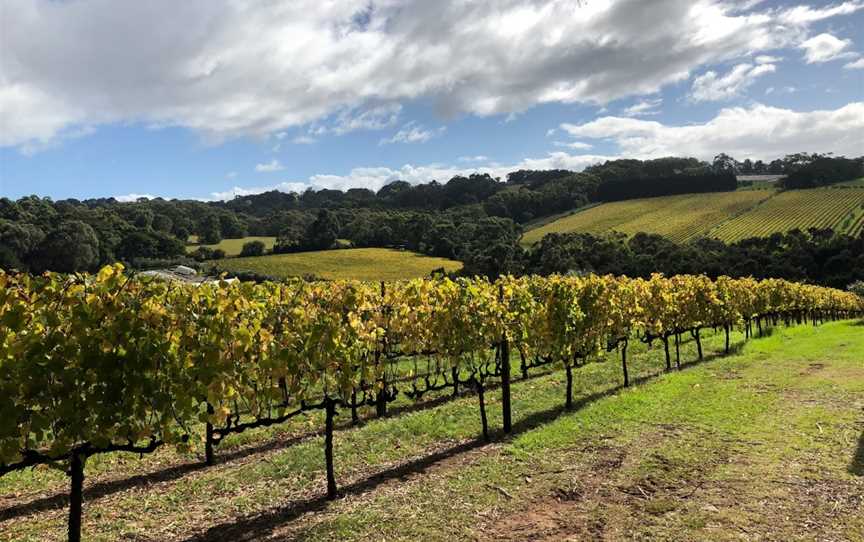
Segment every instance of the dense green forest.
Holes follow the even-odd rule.
[[[527,253],[517,244],[525,223],[593,203],[683,193],[727,191],[737,189],[735,174],[777,173],[786,175],[787,188],[813,187],[856,178],[864,175],[864,158],[850,159],[799,153],[766,163],[739,162],[722,153],[711,163],[674,157],[651,160],[616,160],[593,166],[579,173],[564,170],[511,172],[504,180],[478,174],[415,185],[402,181],[391,182],[376,192],[367,189],[333,190],[308,190],[302,193],[269,192],[217,202],[154,199],[123,203],[112,198],[56,201],[32,196],[15,201],[0,198],[0,267],[34,271],[84,271],[119,260],[139,269],[184,261],[186,241],[194,234],[204,244],[248,236],[278,237],[274,253],[329,249],[339,238],[348,239],[357,247],[397,247],[465,262],[464,273],[494,276],[503,272],[560,272],[572,270],[642,274],[644,269],[672,272],[713,272],[705,257],[714,253],[737,254],[739,244],[728,247],[711,240],[679,247],[660,239],[650,241],[665,247],[651,256],[637,250],[641,267],[627,262],[627,253],[644,240],[556,236]],[[803,278],[834,285],[834,279],[820,271],[807,271],[807,277],[789,275],[798,265],[755,265],[750,275],[766,269],[787,279]],[[812,235],[797,234],[821,251],[846,250],[860,262],[861,248],[852,240],[840,240],[826,249],[823,231]],[[781,254],[794,237],[782,236],[780,240],[752,241],[764,254]],[[614,264],[580,256],[585,251],[615,251]],[[203,247],[192,257],[206,261],[223,255]],[[675,271],[663,264],[663,256],[675,252]],[[738,269],[724,264],[718,269]]]

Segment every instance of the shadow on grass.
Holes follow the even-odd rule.
[[[151,472],[120,479],[98,482],[86,488],[83,495],[86,502],[138,487],[173,481],[209,467],[202,460],[177,465]],[[243,447],[217,454],[214,465],[231,463],[252,456],[288,448],[324,434],[322,429],[283,439],[277,438],[252,446]],[[0,509],[0,522],[40,512],[63,508],[69,505],[69,495],[65,492]],[[427,466],[483,445],[482,441],[472,441],[418,460],[393,471],[420,472]],[[425,401],[389,409],[386,418],[432,409],[458,398],[474,395],[474,390],[463,390],[457,395],[447,394]],[[535,414],[514,425],[512,434],[517,435],[520,427],[526,431],[554,418],[563,411],[563,407],[543,413]],[[387,471],[343,489],[345,494],[366,492],[362,484],[379,485],[374,481],[383,476],[383,481],[405,475],[398,472],[388,475]],[[574,410],[594,401],[613,394],[624,388],[619,384],[600,392],[587,396],[574,402]],[[705,356],[702,361],[682,362],[681,368],[685,369],[727,356],[722,350]],[[361,427],[379,418],[373,416],[363,417],[356,425],[348,422],[337,425],[341,430]],[[646,382],[668,372],[659,370],[630,380],[632,386]],[[527,377],[514,379],[513,384],[536,379],[553,374],[555,370],[536,371]],[[747,342],[740,341],[731,345],[729,355],[738,354]],[[316,510],[313,505],[318,499],[307,502],[298,514]],[[487,391],[499,389],[501,384],[497,382],[486,386]],[[219,540],[217,532],[213,537],[205,540]],[[769,335],[774,331],[769,327],[764,336]],[[282,521],[291,521],[290,516]]]
[[[155,471],[120,479],[98,482],[85,488],[83,496],[86,502],[138,487],[173,481],[209,467],[202,460],[176,465]],[[242,447],[222,453],[217,452],[214,465],[225,464],[253,456],[287,448],[324,435],[324,429],[304,433],[288,438],[275,438],[256,445]],[[63,508],[69,505],[69,496],[65,492],[0,509],[0,522],[40,512]],[[432,409],[459,398],[474,395],[474,391],[465,389],[455,395],[451,394],[442,395],[429,400],[396,407],[389,409],[385,418],[396,417],[403,414]],[[360,419],[358,423],[345,422],[337,425],[336,430],[359,428],[379,418],[372,415]],[[542,371],[529,375],[527,379],[519,378],[514,383],[533,380],[548,375],[555,371]],[[488,385],[487,390],[500,389],[500,382]]]
[[[211,527],[201,534],[188,538],[185,542],[215,542],[223,540],[244,541],[267,538],[277,529],[295,520],[305,514],[325,510],[331,502],[323,495],[293,502],[284,506],[261,513],[235,519]],[[413,474],[418,474],[445,460],[488,445],[484,440],[479,438],[418,458],[393,468],[381,471],[366,478],[339,488],[339,497],[360,495],[373,490],[389,481],[405,478]],[[520,435],[552,421],[562,414],[571,414],[597,401],[615,394],[625,389],[622,383],[609,388],[577,399],[570,409],[560,406],[531,414],[513,424],[511,433],[505,434],[499,430],[491,432],[492,442],[509,442]],[[703,359],[682,364],[681,370],[692,368],[724,356],[723,352],[707,356]],[[655,379],[668,372],[664,370],[635,378],[631,382],[632,387]],[[743,343],[737,343],[729,349],[731,355],[743,348]]]
[[[852,474],[858,476],[864,476],[864,433],[863,431],[859,439],[857,449],[847,470]]]

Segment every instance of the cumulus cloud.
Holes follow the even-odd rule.
[[[804,56],[807,63],[822,63],[854,55],[854,53],[844,51],[852,45],[852,41],[848,39],[840,39],[828,33],[822,33],[803,42],[800,46],[805,51]]]
[[[857,156],[861,154],[861,135],[864,131],[864,102],[855,102],[838,109],[802,112],[761,105],[723,109],[711,120],[703,124],[680,126],[665,125],[659,122],[620,117],[605,117],[581,125],[563,124],[560,128],[574,137],[607,140],[617,144],[623,156],[639,158],[653,158],[665,156],[693,156],[708,160],[722,151],[741,159],[772,159],[790,152],[801,151]]]
[[[844,65],[845,70],[846,69],[864,69],[864,57],[863,57],[856,60],[848,63]]]
[[[254,171],[262,173],[276,172],[284,170],[284,167],[279,160],[273,158],[269,163],[257,164]]]
[[[622,114],[629,117],[655,115],[660,113],[658,109],[662,103],[662,98],[657,98],[655,99],[650,99],[642,100],[631,106],[623,110]]]
[[[423,143],[441,134],[447,129],[443,126],[436,129],[427,129],[422,126],[417,124],[412,121],[403,126],[396,134],[389,138],[380,139],[379,145],[384,145],[398,143]]]
[[[325,134],[395,126],[402,103],[421,98],[444,116],[463,114],[488,115],[518,113],[543,102],[603,104],[630,96],[650,95],[670,83],[680,82],[701,66],[801,43],[808,21],[851,10],[858,2],[847,2],[833,10],[786,12],[787,23],[776,10],[713,0],[594,0],[582,4],[567,0],[504,0],[500,1],[356,0],[265,2],[246,0],[151,0],[146,2],[3,0],[3,54],[0,60],[0,145],[13,146],[53,139],[75,126],[123,122],[185,127],[214,140],[243,136],[265,136],[298,126],[315,125]]]
[[[776,71],[776,65],[764,62],[754,65],[745,63],[734,66],[726,75],[719,75],[714,71],[709,71],[695,78],[691,87],[690,98],[695,102],[701,102],[727,100],[736,96],[755,82],[760,76]]]

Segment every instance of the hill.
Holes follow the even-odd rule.
[[[435,269],[443,268],[447,271],[455,271],[463,267],[460,262],[443,258],[431,257],[407,251],[378,248],[359,248],[274,255],[246,258],[233,258],[219,261],[218,268],[233,272],[249,272],[274,277],[283,278],[310,275],[332,280],[345,279],[372,280],[396,280],[427,276]]]
[[[854,187],[844,188],[827,188],[778,192],[771,190],[744,190],[733,192],[679,195],[608,203],[576,211],[570,215],[527,231],[522,238],[523,245],[533,245],[548,233],[565,232],[599,233],[616,231],[630,235],[640,232],[660,234],[680,243],[699,237],[716,237],[728,242],[750,237],[764,236],[797,228],[804,230],[811,227],[830,228],[842,233],[859,234],[864,228],[864,190]]]

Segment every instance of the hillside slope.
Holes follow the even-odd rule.
[[[798,228],[804,230],[811,227],[832,228],[836,231],[858,235],[864,228],[864,189],[854,188],[826,188],[780,192],[764,190],[751,190],[732,192],[682,195],[613,202],[585,209],[527,231],[521,241],[528,246],[540,241],[548,233],[580,232],[597,234],[614,231],[630,235],[640,232],[659,234],[680,243],[700,237],[716,237],[728,242],[756,236],[765,236]]]

